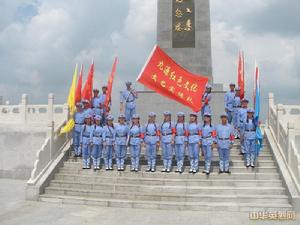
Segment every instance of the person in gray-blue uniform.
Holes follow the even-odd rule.
[[[147,172],[155,172],[156,168],[156,152],[159,147],[160,135],[160,128],[158,124],[156,122],[156,115],[154,112],[150,112],[148,116],[148,120],[147,124],[143,127],[144,139],[144,140],[146,147],[147,160],[148,164]]]
[[[177,168],[175,172],[177,172],[182,173],[183,171],[184,160],[185,154],[185,148],[187,140],[187,132],[188,134],[187,127],[188,127],[186,123],[185,122],[185,115],[183,112],[179,112],[178,114],[177,112],[177,121],[175,125],[175,136],[174,140],[175,148],[175,156],[177,164]]]
[[[126,123],[125,116],[124,114],[120,114],[118,118],[118,123],[115,127],[116,134],[115,147],[115,153],[117,168],[118,171],[124,171],[124,165],[127,152],[127,146],[126,144],[127,138],[129,131],[128,125]]]
[[[206,85],[206,90],[202,97],[202,103],[201,116],[203,119],[204,113],[208,113],[212,114],[212,112],[211,108],[210,103],[212,99],[212,95],[211,90],[212,92],[212,86],[209,84]]]
[[[76,111],[74,117],[75,125],[73,131],[73,142],[75,157],[80,157],[81,155],[80,137],[81,133],[81,129],[84,123],[84,119],[85,119],[83,112],[83,107],[82,103],[76,103]]]
[[[96,115],[94,119],[95,119],[92,142],[92,154],[93,164],[94,170],[100,170],[101,159],[103,150],[103,142],[104,130],[101,124],[101,117],[100,115]]]
[[[121,93],[120,104],[121,102],[121,110],[119,111],[123,112],[124,110],[124,103],[125,105],[125,111],[126,121],[129,123],[131,121],[132,117],[136,112],[136,100],[138,96],[137,95],[136,91],[131,88],[132,83],[130,82],[126,82],[126,85],[127,89]]]
[[[255,121],[254,118],[254,110],[250,108],[248,108],[247,113],[247,118],[245,122],[244,124],[243,122],[241,129],[244,135],[245,151],[246,168],[250,167],[254,168],[255,159],[256,141],[256,129],[258,125]]]
[[[188,147],[190,164],[190,168],[189,173],[197,173],[197,172],[199,168],[199,149],[200,137],[200,133],[201,129],[197,121],[197,114],[192,112],[191,114],[190,112],[190,120],[187,127],[188,133]]]
[[[106,170],[113,170],[112,162],[113,158],[113,154],[115,142],[116,133],[113,122],[114,119],[112,115],[108,115],[106,119],[107,120],[107,124],[104,128],[104,132],[103,139],[104,140],[103,147],[104,147],[103,156]]]
[[[171,113],[167,111],[165,112],[164,113],[164,120],[162,124],[160,129],[161,131],[161,144],[163,156],[163,167],[162,172],[168,172],[168,174],[171,170],[173,153],[173,146],[172,146],[174,143],[174,124],[171,120]]]
[[[99,90],[98,89],[94,89],[93,91],[93,95],[94,95],[91,102],[92,109],[94,113],[94,115],[98,115],[102,116],[102,110],[100,104]]]
[[[129,128],[128,142],[130,146],[131,152],[131,171],[133,171],[138,172],[139,168],[139,162],[141,150],[141,145],[143,142],[144,135],[142,132],[142,128],[140,125],[140,119],[139,115],[135,114],[132,117],[132,123],[130,129]]]
[[[90,165],[91,149],[93,133],[93,130],[94,128],[91,121],[91,115],[87,114],[86,113],[85,118],[84,125],[82,126],[81,133],[81,139],[82,153],[83,169],[90,169]]]
[[[235,89],[235,85],[234,83],[230,83],[230,90],[227,92],[226,93],[224,98],[225,108],[225,112],[227,113],[228,117],[228,121],[231,125],[234,114],[234,105]]]
[[[90,108],[90,104],[89,100],[85,99],[82,100],[83,107],[83,111],[84,115],[89,115],[93,116],[94,115],[94,111]]]
[[[205,113],[204,116],[204,123],[202,127],[201,128],[201,137],[202,150],[204,154],[205,162],[204,170],[203,173],[206,173],[208,176],[210,173],[211,168],[212,154],[213,144],[215,143],[216,133],[215,127],[212,124],[211,118],[211,114],[207,113]]]
[[[216,139],[219,155],[219,173],[228,173],[230,174],[229,166],[230,162],[230,150],[232,147],[234,140],[234,134],[232,125],[228,123],[228,117],[227,113],[223,113],[221,116],[221,124],[219,124],[216,128]]]
[[[233,117],[233,123],[232,123],[234,127],[235,131],[234,130],[235,134],[235,138],[239,138],[238,127],[238,116],[239,110],[241,107],[241,106],[240,90],[242,90],[238,87],[236,87],[235,92],[234,102],[233,106],[234,110]]]
[[[107,90],[107,86],[103,86],[102,89],[102,94],[100,94],[99,98],[101,113],[102,111],[102,123],[103,125],[106,124],[106,119],[107,115],[110,110],[111,106],[111,102],[109,102],[108,108],[105,107],[106,95]]]
[[[241,102],[241,107],[238,112],[238,123],[237,125],[240,137],[241,153],[239,154],[244,155],[245,153],[244,136],[243,129],[242,131],[243,122],[244,124],[247,118],[248,102],[249,102],[248,100],[244,98]]]

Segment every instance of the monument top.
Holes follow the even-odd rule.
[[[194,73],[203,75],[209,77],[211,83],[213,80],[212,71],[211,48],[210,14],[209,0],[158,0],[157,29],[157,44],[164,50],[178,63],[185,68]]]

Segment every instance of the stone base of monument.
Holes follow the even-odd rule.
[[[137,112],[140,116],[143,124],[147,122],[148,114],[150,112],[155,112],[157,115],[157,122],[162,121],[163,117],[163,112],[168,111],[172,112],[173,120],[176,118],[176,112],[185,112],[187,116],[192,110],[175,101],[162,96],[150,90],[145,90],[143,91],[138,91],[137,108]],[[220,119],[219,118],[220,114],[224,111],[224,96],[225,92],[223,89],[223,84],[213,84],[213,97],[211,103],[213,114],[213,123],[215,124],[219,123]],[[202,96],[198,96],[200,101]],[[199,115],[201,114],[199,111]]]

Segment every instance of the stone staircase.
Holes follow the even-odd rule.
[[[185,160],[185,173],[179,174],[174,172],[168,173],[161,173],[162,165],[161,155],[159,150],[157,172],[145,172],[147,167],[144,153],[142,153],[141,164],[141,171],[137,172],[130,172],[130,159],[126,160],[126,169],[124,172],[112,171],[106,171],[102,169],[99,171],[87,170],[81,170],[81,160],[70,157],[64,164],[55,177],[45,189],[44,194],[40,195],[40,201],[50,202],[80,204],[114,207],[143,208],[159,209],[190,210],[253,211],[265,210],[272,211],[282,211],[293,210],[289,201],[275,162],[268,146],[264,145],[264,148],[254,169],[245,167],[242,158],[239,154],[239,143],[237,142],[234,146],[231,152],[231,175],[227,174],[218,174],[218,155],[216,150],[214,150],[213,164],[213,172],[208,176],[202,173],[203,165],[203,157],[201,157],[200,166],[200,173],[194,174],[188,174],[188,168],[189,163],[187,157]],[[175,166],[175,159],[172,164]]]

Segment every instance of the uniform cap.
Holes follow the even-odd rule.
[[[100,121],[101,120],[101,116],[99,115],[97,115],[93,118],[96,118],[94,119]]]
[[[89,119],[93,117],[89,114],[86,114],[85,117],[85,119]]]
[[[93,88],[93,92],[99,92],[99,89],[95,88],[94,90]]]
[[[171,114],[171,112],[167,111],[166,111],[162,114],[165,116],[170,116]]]
[[[205,112],[203,116],[206,117],[211,117],[212,116],[211,113],[207,112],[206,113]]]
[[[221,118],[224,117],[228,118],[227,112],[226,114],[225,112],[220,115]]]
[[[247,102],[248,104],[249,100],[245,98],[244,99],[243,98],[241,102]]]
[[[77,104],[76,102],[76,107],[81,107],[82,109],[83,105],[83,104],[79,102]]]
[[[152,117],[156,116],[156,113],[155,112],[151,112],[147,115],[150,117]]]
[[[184,112],[178,112],[177,115],[178,117],[182,117],[186,115],[185,114]]]
[[[112,120],[110,121],[114,120],[114,117],[112,115],[108,115],[107,118],[107,120]]]
[[[133,83],[129,81],[128,81],[124,83],[127,85],[131,85]]]
[[[236,86],[235,83],[232,82],[228,85],[231,86]]]
[[[208,84],[206,86],[207,89],[212,89],[212,85]]]
[[[248,108],[247,111],[247,113],[254,113],[254,110],[252,108]]]
[[[138,114],[134,114],[132,117],[132,119],[139,119],[140,118]]]
[[[236,91],[240,91],[242,89],[240,87],[236,87],[235,90]]]
[[[126,118],[124,114],[121,114],[117,117],[120,118]]]
[[[197,117],[198,116],[197,113],[193,112],[192,113],[191,111],[190,116],[194,116]]]

